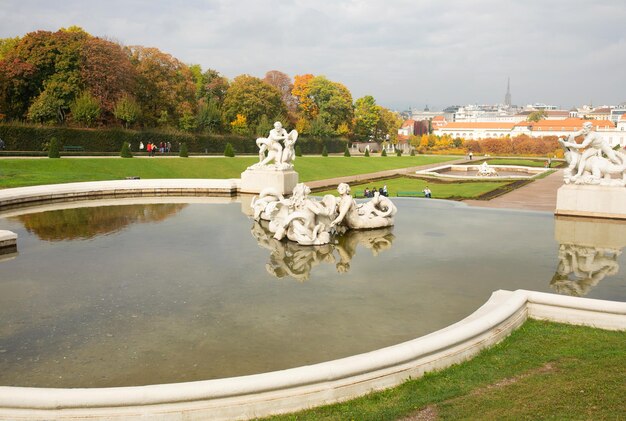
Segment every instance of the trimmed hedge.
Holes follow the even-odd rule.
[[[47,151],[47,147],[52,137],[57,137],[60,150],[65,146],[82,146],[85,152],[119,152],[124,142],[130,143],[133,150],[138,150],[139,141],[145,143],[151,141],[158,145],[161,142],[171,142],[173,152],[178,152],[180,143],[186,143],[189,152],[202,153],[222,154],[228,142],[239,154],[258,154],[258,149],[254,138],[243,137],[234,135],[216,135],[192,134],[180,132],[151,130],[139,131],[119,128],[105,129],[88,129],[31,125],[15,123],[0,124],[0,137],[5,141],[6,147],[5,151],[32,151],[36,152]],[[347,139],[335,138],[326,139],[303,136],[299,136],[297,144],[305,154],[320,154],[326,144],[329,152],[334,153],[343,152],[347,144]]]

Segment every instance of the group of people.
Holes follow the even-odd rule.
[[[145,145],[146,150],[151,157],[155,156],[156,152],[159,152],[160,154],[167,153],[171,152],[171,142],[165,142],[161,141],[158,145],[152,142],[148,142],[146,146]],[[140,142],[139,148],[142,152],[144,148],[144,143]]]
[[[377,192],[381,195],[387,197],[388,197],[388,192],[387,187],[385,184],[384,186],[378,189],[375,186],[374,188],[370,190],[367,186],[364,191],[364,197],[367,198],[372,198],[375,196],[375,192]]]

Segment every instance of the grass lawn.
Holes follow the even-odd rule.
[[[394,178],[394,179],[381,180],[364,184],[355,185],[351,185],[351,189],[353,197],[362,197],[365,187],[373,188],[374,187],[379,188],[386,184],[389,192],[389,196],[393,197],[397,196],[397,192],[422,192],[427,185],[432,192],[432,197],[442,199],[465,199],[477,197],[487,192],[494,190],[510,183],[511,182],[493,182],[435,183],[420,179],[405,177]],[[323,192],[316,192],[315,195],[336,194],[335,189]]]
[[[488,159],[487,161],[489,165],[515,165],[535,167],[545,167],[545,159],[536,160],[528,159]],[[551,168],[557,168],[563,163],[559,161],[552,161],[550,167]]]
[[[626,332],[617,332],[529,320],[506,340],[469,361],[435,373],[430,373],[419,379],[409,381],[398,387],[339,404],[327,406],[294,414],[270,418],[276,420],[396,420],[406,418],[410,420],[537,420],[541,419],[562,420],[625,420],[626,406],[624,399],[626,380]]]
[[[158,158],[139,158],[129,159],[107,158],[15,159],[0,159],[0,188],[72,182],[122,179],[128,176],[138,176],[145,179],[162,178],[239,178],[241,172],[257,161],[256,157],[216,158],[180,158],[164,159]],[[364,157],[308,157],[297,157],[294,163],[302,181],[308,181],[373,172],[398,168],[404,168],[447,161],[455,158],[446,156]]]

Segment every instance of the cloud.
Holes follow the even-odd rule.
[[[511,77],[513,100],[517,103],[545,102],[568,107],[592,100],[596,103],[617,103],[626,100],[626,92],[618,90],[626,62],[623,23],[626,19],[626,3],[607,0],[590,2],[579,0],[537,1],[460,0],[428,1],[320,0],[260,0],[122,1],[98,2],[71,0],[60,3],[7,0],[2,1],[0,37],[16,36],[38,29],[54,30],[64,26],[79,25],[94,35],[110,37],[122,43],[155,46],[187,63],[199,63],[204,68],[213,68],[232,78],[244,73],[262,76],[268,70],[277,69],[292,75],[305,73],[322,74],[347,86],[356,97],[372,93],[380,104],[392,107],[422,106],[426,103],[440,107],[452,104],[503,102],[507,77]]]

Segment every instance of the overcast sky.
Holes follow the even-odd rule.
[[[52,30],[73,25],[80,26],[93,35],[112,39],[126,45],[140,45],[156,47],[189,64],[199,63],[203,69],[214,68],[230,79],[244,73],[261,77],[269,70],[276,69],[291,75],[313,73],[345,84],[356,98],[370,94],[382,105],[396,109],[431,107],[437,109],[454,104],[503,103],[509,76],[513,103],[521,105],[540,102],[568,107],[585,104],[616,104],[626,101],[626,1],[622,0],[351,0],[292,0],[288,1],[246,0],[159,0],[143,1],[121,0],[0,0],[0,37],[20,36],[38,29]]]

